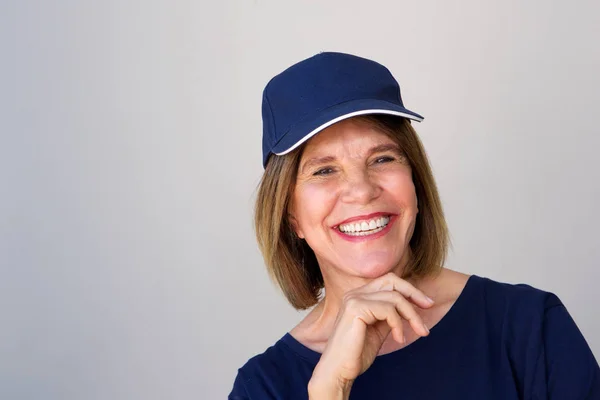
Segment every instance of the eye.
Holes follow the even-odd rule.
[[[314,173],[313,172],[313,176],[324,176],[333,173],[333,168],[329,167],[325,167],[320,169]]]
[[[376,164],[380,164],[390,162],[395,160],[393,157],[389,156],[381,156],[383,157],[379,157],[373,162]]]

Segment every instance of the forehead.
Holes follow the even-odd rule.
[[[351,155],[359,155],[370,150],[373,147],[384,144],[394,144],[396,143],[375,125],[365,120],[351,118],[346,120],[341,121],[323,130],[308,141],[304,150],[302,158],[323,155],[332,155],[344,153]]]

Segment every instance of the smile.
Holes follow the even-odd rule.
[[[382,231],[389,224],[390,220],[390,216],[388,215],[386,216],[381,216],[374,218],[356,221],[349,223],[345,224],[341,224],[337,227],[339,231],[346,235],[353,236],[366,236],[375,234]]]

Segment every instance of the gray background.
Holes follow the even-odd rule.
[[[317,1],[200,1],[196,0],[6,1],[0,2],[0,186],[0,399],[218,399],[229,393],[237,368],[278,339],[301,318],[269,282],[251,230],[251,207],[261,171],[260,92],[270,77],[298,60],[326,50],[346,51],[378,60],[389,67],[400,82],[407,105],[427,118],[416,126],[431,157],[455,245],[447,266],[507,282],[524,282],[559,294],[596,353],[600,356],[598,206],[600,188],[598,119],[600,99],[600,3],[596,1]]]

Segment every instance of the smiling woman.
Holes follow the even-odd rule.
[[[229,399],[345,399],[466,399],[600,399],[600,369],[585,340],[558,297],[527,285],[509,285],[473,275],[469,276],[444,267],[448,244],[448,231],[436,185],[425,151],[409,120],[420,121],[424,118],[404,107],[397,82],[385,67],[370,60],[342,53],[321,53],[289,68],[269,81],[263,95],[263,163],[265,171],[259,187],[255,211],[255,225],[258,242],[270,274],[296,309],[312,308],[305,318],[266,351],[249,360],[239,371]]]
[[[339,215],[330,215],[324,225],[323,235],[335,238],[331,233],[337,233],[341,245],[346,241],[353,242],[353,246],[335,247],[348,261],[338,260],[329,264],[373,268],[372,276],[382,275],[371,263],[361,264],[361,257],[377,253],[362,251],[376,244],[387,252],[399,248],[393,235],[378,241],[370,241],[386,234],[395,223],[410,223],[411,232],[406,232],[412,243],[405,255],[409,262],[397,273],[405,277],[422,277],[436,273],[444,262],[448,243],[448,233],[436,186],[423,146],[408,120],[383,114],[350,118],[330,126],[307,143],[284,156],[273,158],[266,167],[256,201],[255,219],[258,242],[270,273],[282,288],[290,303],[297,309],[305,309],[316,304],[323,282],[322,272],[314,250],[331,243],[311,234],[306,240],[302,229],[310,229],[309,221],[328,211],[327,206],[336,207],[335,202],[339,197],[340,203],[335,211]],[[399,204],[393,204],[393,197],[387,200],[390,204],[374,203],[370,197],[378,196],[385,190],[385,195],[408,195],[415,206],[401,209]],[[370,232],[365,225],[378,218],[390,222],[380,232]],[[391,187],[369,183],[374,178]],[[378,263],[380,267],[394,263],[388,260]],[[417,198],[420,210],[417,215]]]

